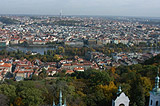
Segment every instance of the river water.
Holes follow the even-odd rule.
[[[52,47],[27,47],[17,46],[14,46],[10,47],[0,47],[0,50],[4,50],[2,49],[9,51],[15,51],[19,49],[20,50],[26,53],[26,52],[31,51],[31,52],[35,52],[39,53],[43,55],[45,53],[43,52],[49,50],[53,50],[56,48]],[[143,53],[147,52],[146,53],[148,52],[155,53],[160,53],[160,48],[157,49],[153,48],[144,48],[146,49],[142,49]]]
[[[11,47],[0,47],[0,50],[15,51],[19,49],[21,51],[25,52],[25,53],[29,51],[34,52],[35,52],[39,53],[43,55],[44,53],[44,51],[50,50],[54,50],[54,47],[24,47],[18,46],[15,46]]]

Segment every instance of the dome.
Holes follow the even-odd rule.
[[[122,92],[121,87],[120,85],[118,88],[117,96],[118,95]]]
[[[122,86],[119,86],[118,91],[118,92],[122,92],[121,87]]]
[[[160,94],[160,88],[154,88],[152,91],[157,94]]]
[[[158,75],[155,79],[158,81],[160,81],[158,80],[160,79]]]

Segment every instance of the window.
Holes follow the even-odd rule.
[[[152,105],[152,101],[151,99],[151,104],[149,105]]]
[[[158,101],[156,101],[156,106],[158,106]]]
[[[126,106],[124,104],[120,104],[119,106]]]

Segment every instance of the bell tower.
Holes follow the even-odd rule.
[[[155,79],[155,86],[151,92],[150,90],[150,95],[149,106],[160,106],[160,94],[159,81],[160,77],[159,79],[159,69],[158,67],[157,76]]]

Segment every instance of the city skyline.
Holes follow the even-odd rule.
[[[110,1],[108,0],[89,0],[87,1],[83,0],[79,1],[75,0],[44,0],[34,0],[30,1],[26,0],[4,0],[6,1],[1,1],[0,6],[0,10],[1,10],[0,14],[26,14],[45,15],[59,15],[61,10],[63,11],[63,15],[91,15],[110,16],[134,16],[153,17],[160,17],[160,12],[156,10],[160,10],[160,6],[157,4],[160,4],[160,1],[158,0],[151,1],[151,0],[126,0],[121,1],[115,0]]]

